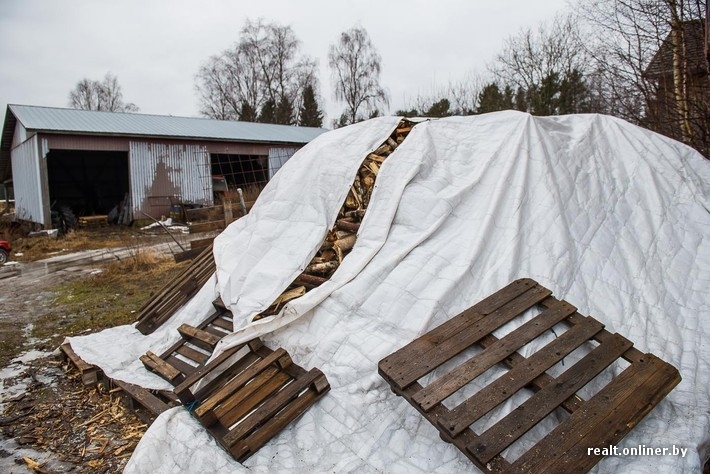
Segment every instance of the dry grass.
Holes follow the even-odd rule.
[[[88,332],[95,332],[105,328],[134,322],[141,307],[149,297],[159,290],[179,272],[184,271],[189,262],[177,264],[170,258],[136,247],[135,251],[127,258],[104,265],[101,272],[83,279],[61,284],[50,289],[56,294],[55,310],[37,323],[33,335],[39,338],[55,337],[58,345],[63,337]],[[54,336],[61,333],[61,337]]]
[[[39,237],[25,237],[17,230],[5,227],[4,233],[9,235],[5,239],[11,242],[13,255],[13,259],[22,262],[34,261],[59,254],[96,249],[140,245],[147,241],[148,237],[131,228],[119,226],[112,226],[108,228],[89,228],[75,230],[60,238],[52,239],[45,236]],[[0,227],[0,237],[4,230]]]

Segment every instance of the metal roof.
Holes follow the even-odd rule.
[[[304,127],[184,117],[82,110],[61,108],[9,104],[7,108],[0,147],[0,178],[9,177],[10,169],[10,149],[17,120],[30,132],[60,133],[123,136],[146,136],[150,137],[213,140],[253,143],[284,144],[305,144],[328,130],[323,128]]]
[[[318,128],[219,120],[200,118],[95,111],[19,105],[7,105],[9,109],[26,129],[46,132],[152,136],[180,138],[222,140],[248,142],[288,143],[305,144],[327,130]]]

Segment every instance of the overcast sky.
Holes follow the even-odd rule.
[[[220,52],[234,44],[246,19],[259,19],[291,26],[301,42],[301,52],[318,59],[321,94],[327,114],[327,125],[343,111],[344,105],[335,102],[327,58],[328,48],[344,30],[359,24],[366,29],[382,58],[382,84],[390,94],[390,112],[413,105],[416,96],[426,96],[453,81],[459,81],[474,71],[484,72],[506,38],[524,28],[534,27],[565,9],[566,0],[439,0],[377,1],[299,0],[255,0],[246,2],[233,0],[123,0],[119,1],[85,0],[0,0],[0,106],[4,117],[6,103],[66,107],[70,91],[81,78],[100,79],[109,71],[117,76],[126,101],[135,103],[143,113],[188,116],[199,116],[198,99],[194,89],[194,77],[200,66],[209,56]]]

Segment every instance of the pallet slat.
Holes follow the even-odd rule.
[[[178,332],[187,340],[200,347],[209,351],[212,351],[221,338],[202,329],[196,328],[187,324],[183,324],[178,328]]]
[[[87,363],[76,354],[68,342],[61,345],[60,349],[65,356],[77,369],[81,375],[82,383],[86,386],[94,385],[98,382],[102,375],[102,371],[97,367]]]
[[[500,362],[532,339],[538,336],[574,312],[576,308],[566,302],[562,301],[521,326],[503,338],[488,347],[481,353],[437,380],[418,392],[414,399],[425,411],[430,409],[496,364]]]
[[[420,342],[420,347],[413,347],[412,353],[406,358],[409,360],[425,360],[424,364],[407,365],[403,364],[407,368],[401,374],[397,374],[394,379],[401,389],[431,372],[445,362],[479,341],[483,337],[541,301],[550,295],[550,291],[537,285],[529,288],[506,303],[488,313],[492,317],[487,317],[483,312],[467,311],[440,326],[432,332],[432,336],[426,335],[416,340]],[[488,311],[494,306],[489,304],[483,307]],[[393,363],[388,358],[385,363]],[[441,343],[446,340],[446,344]]]
[[[516,281],[380,361],[379,372],[396,394],[401,395],[439,430],[442,439],[452,443],[476,465],[487,472],[587,472],[602,456],[589,456],[586,449],[617,443],[657,404],[681,381],[677,369],[650,354],[643,354],[621,335],[609,333],[598,320],[580,315],[572,305],[551,296],[551,292],[529,279]],[[500,454],[559,407],[572,414],[511,464]],[[443,401],[496,364],[509,369],[503,375],[486,383],[472,395],[448,409]],[[459,354],[463,341],[476,343],[484,349],[455,366],[425,387],[420,380],[421,374],[430,373],[432,364],[438,367]],[[611,365],[622,359],[631,365],[587,401],[576,393]],[[497,416],[496,421],[480,434],[474,432],[474,423],[494,410],[517,392],[529,388],[533,394],[516,408]],[[529,307],[540,307],[543,311],[499,339],[490,332],[500,327],[500,319],[507,321],[520,317],[526,309],[524,302],[530,302]],[[526,357],[516,351],[557,324],[564,324],[568,330]],[[581,350],[578,362],[555,376],[547,372],[571,352]]]
[[[561,360],[603,328],[602,324],[591,318],[584,322],[573,327],[528,358],[525,362],[518,365],[494,381],[478,392],[476,397],[470,398],[452,410],[449,419],[440,421],[442,428],[446,430],[450,436],[455,436],[528,384],[539,375]]]
[[[480,436],[475,444],[466,448],[473,451],[482,462],[487,462],[494,456],[498,454],[543,419],[565,400],[571,396],[631,347],[631,342],[621,336],[617,335],[611,342],[599,345],[582,359],[558,377],[555,384],[551,384],[536,393],[495,425]]]

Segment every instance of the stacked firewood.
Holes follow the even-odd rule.
[[[320,285],[329,279],[355,245],[357,233],[370,201],[376,179],[380,168],[385,159],[401,144],[413,127],[413,123],[403,120],[383,144],[367,156],[360,167],[344,203],[339,212],[334,228],[329,231],[320,248],[306,268],[266,310],[255,316],[254,321],[269,315],[275,315],[286,302],[304,295],[308,291]]]

